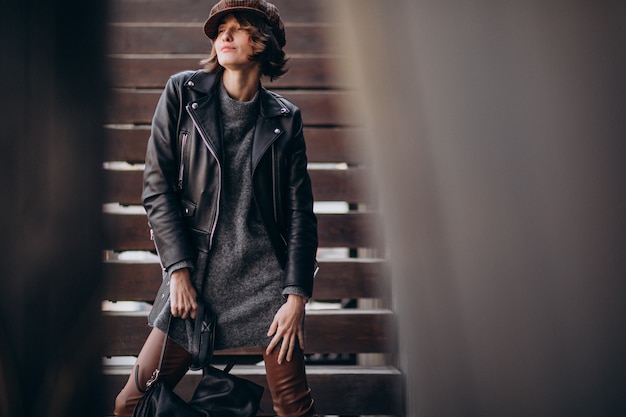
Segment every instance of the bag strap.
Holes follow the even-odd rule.
[[[168,315],[167,329],[162,346],[158,365],[152,375],[146,383],[146,390],[142,389],[139,383],[139,376],[138,374],[139,370],[139,366],[135,366],[135,381],[136,387],[140,393],[145,393],[149,389],[151,385],[155,383],[158,379],[161,369],[165,353],[171,322],[171,315]]]
[[[228,374],[236,364],[237,363],[237,359],[232,359],[226,366],[223,371],[223,372]],[[211,365],[207,365],[203,367],[203,375],[207,374],[209,369],[213,367]]]
[[[225,373],[230,373],[230,372],[236,363],[236,359],[234,359],[229,363],[228,363],[224,370]]]

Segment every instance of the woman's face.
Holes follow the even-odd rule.
[[[256,66],[258,64],[252,61],[253,50],[248,31],[243,29],[233,14],[225,16],[218,28],[218,33],[214,43],[218,61],[220,65],[228,70],[242,70]]]

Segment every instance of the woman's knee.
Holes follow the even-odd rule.
[[[122,389],[115,399],[115,403],[114,414],[117,417],[131,417],[135,406],[141,397],[142,395],[140,392],[127,385],[124,389]]]

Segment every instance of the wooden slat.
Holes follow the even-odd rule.
[[[338,310],[307,310],[306,320],[305,351],[309,353],[382,353],[389,352],[393,347],[393,312],[386,310],[336,309]],[[137,355],[150,330],[147,324],[147,314],[143,312],[139,313],[115,313],[103,313],[103,330],[108,336],[103,350],[104,356],[116,356]],[[258,353],[258,349],[249,349],[249,353]],[[247,352],[246,348],[237,352]]]
[[[308,382],[311,388],[317,413],[321,415],[401,415],[400,393],[402,388],[402,374],[394,368],[383,366],[316,366],[308,365],[306,370]],[[261,410],[258,415],[273,415],[271,398],[267,387],[267,383],[263,366],[249,366],[237,365],[232,370],[233,374],[250,380],[266,388],[261,403]],[[127,381],[131,371],[131,366],[105,366],[104,371],[105,398],[114,398]],[[200,378],[200,372],[189,372],[174,390],[185,400],[189,400]]]
[[[124,24],[110,24],[108,28],[108,42],[107,53],[112,54],[208,54],[211,50],[211,41],[204,35],[202,24],[186,24],[174,25],[170,23],[160,24],[155,23],[148,25]],[[287,54],[326,55],[330,54],[334,55],[338,54],[336,43],[327,41],[327,35],[330,29],[327,25],[320,24],[318,25],[286,25],[285,29],[288,42],[284,49]]]
[[[125,55],[108,57],[109,78],[111,86],[121,88],[163,88],[168,79],[171,75],[184,70],[193,70],[201,68],[200,61],[207,56],[202,55],[186,56],[181,57],[169,55]],[[272,89],[279,88],[319,88],[324,89],[341,87],[340,83],[334,69],[340,62],[339,58],[325,56],[307,57],[297,56],[290,58],[287,65],[290,70],[282,77],[272,82],[263,79],[265,87]]]
[[[380,232],[379,228],[380,220],[377,213],[363,212],[353,212],[345,214],[317,214],[319,246],[324,247],[372,248],[380,248]]]
[[[107,59],[107,65],[109,77],[109,83],[110,87],[125,88],[163,88],[170,76],[181,71],[188,70],[193,70],[201,68],[200,61],[207,55],[182,56],[162,55],[158,56],[150,55],[127,55],[123,56],[112,56]]]
[[[344,162],[351,165],[366,165],[370,162],[367,154],[365,142],[363,138],[363,131],[359,128],[345,127],[327,128],[305,127],[304,133],[307,149],[307,156],[310,162]]]
[[[343,260],[329,261],[320,260],[320,270],[315,280],[313,299],[318,301],[351,298],[387,298],[387,281],[384,261],[376,259],[347,259]],[[104,285],[103,299],[111,301],[133,301],[152,302],[161,282],[161,267],[157,261],[149,262],[109,261],[103,263]]]
[[[143,182],[143,170],[127,170],[123,171],[106,169],[103,171],[104,177],[103,203],[107,203],[116,202],[125,205],[137,205],[141,204],[141,197]]]
[[[308,91],[274,90],[301,108],[304,124],[308,126],[315,125],[354,125],[355,123],[346,112],[344,107],[351,93],[343,91]],[[115,124],[147,124],[151,123],[156,105],[161,94],[161,90],[146,90],[116,89],[111,92],[110,100],[107,102],[106,123]]]
[[[308,170],[312,179],[314,196],[316,201],[344,201],[350,203],[366,203],[371,200],[366,189],[366,171],[361,168],[335,170],[327,169],[320,170],[318,169]],[[103,194],[103,202],[108,203],[115,202],[125,205],[141,205],[141,195],[143,183],[143,170],[115,170],[105,169],[104,174],[105,187]]]
[[[105,117],[105,123],[116,124],[150,124],[161,92],[153,90],[111,90],[109,99],[106,104]]]
[[[344,128],[305,127],[304,132],[307,148],[307,155],[310,162],[343,162],[353,165],[366,163],[363,141],[360,136],[362,132],[357,128]],[[150,133],[147,125],[142,126],[105,127],[104,161],[126,161],[132,163],[144,163],[147,143]]]
[[[103,148],[103,161],[122,161],[132,163],[144,163],[147,145],[150,134],[149,126],[131,126],[109,127],[104,127],[104,134],[105,142]]]
[[[149,230],[146,216],[137,214],[117,214],[103,213],[102,222],[104,230],[103,249],[120,251],[131,250],[154,250],[153,242],[149,238]]]
[[[320,260],[320,270],[315,279],[313,300],[328,300],[342,298],[377,298],[386,299],[388,295],[388,274],[385,261],[378,259],[351,259],[330,261]]]
[[[333,169],[319,170],[315,169],[309,170],[313,187],[313,191],[316,201],[344,201],[350,203],[368,203],[372,200],[370,194],[367,189],[367,171],[362,168],[352,168],[348,169]]]
[[[152,302],[158,289],[162,279],[162,270],[159,262],[105,261],[102,266],[104,278],[103,299],[110,301],[131,301]]]
[[[379,246],[379,232],[378,228],[379,220],[375,213],[357,212],[342,214],[318,214],[318,234],[320,247],[374,248]],[[124,214],[104,213],[102,219],[104,230],[103,249],[120,251],[129,250],[154,250],[153,242],[149,238],[146,214]]]
[[[210,8],[215,2],[192,0],[164,0],[160,1],[150,0],[112,0],[110,4],[109,21],[114,22],[190,22],[203,23],[208,16]],[[278,7],[282,20],[287,23],[298,22],[310,23],[315,22],[323,22],[328,19],[324,14],[324,5],[332,0],[309,0],[305,1],[283,0],[274,0],[271,2]]]

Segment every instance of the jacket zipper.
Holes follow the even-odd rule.
[[[188,137],[189,133],[187,131],[183,131],[182,134],[181,144],[179,172],[178,179],[178,190],[182,190],[183,186],[184,174],[184,155],[186,144]]]
[[[273,143],[271,146],[271,152],[272,174],[272,196],[274,216],[275,221],[278,225],[278,215],[276,201],[277,190],[276,189],[276,169],[275,162],[276,164],[275,150],[275,146]]]
[[[271,144],[271,153],[272,175],[272,197],[274,216],[275,222],[278,226],[279,222],[278,219],[277,196],[277,190],[276,163],[275,144]],[[279,232],[279,236],[280,236],[285,246],[287,246],[287,242],[283,234]]]
[[[222,168],[221,163],[215,151],[211,146],[208,140],[205,136],[202,127],[195,117],[195,115],[190,109],[187,104],[186,109],[191,118],[194,125],[205,145],[216,161],[218,166],[219,177],[216,209],[216,213],[211,228],[209,236],[209,249],[212,249],[214,234],[216,229],[217,223],[220,213],[220,206],[222,183]]]

